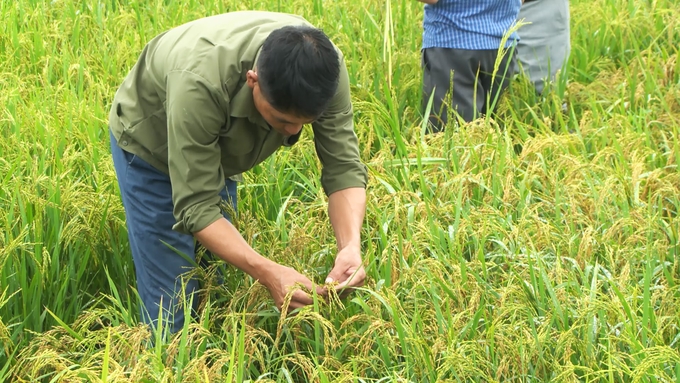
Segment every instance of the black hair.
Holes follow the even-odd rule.
[[[272,32],[264,41],[257,64],[258,80],[262,94],[275,109],[283,113],[289,113],[302,117],[316,118],[323,113],[337,89],[340,67],[339,56],[332,43],[322,30],[311,27],[305,26],[286,26]]]

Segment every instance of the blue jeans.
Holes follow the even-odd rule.
[[[141,320],[145,323],[156,326],[162,306],[163,322],[167,321],[168,331],[175,332],[183,328],[186,308],[195,313],[199,303],[198,295],[193,294],[200,288],[196,278],[188,279],[179,277],[193,268],[196,261],[196,243],[193,236],[176,232],[171,229],[176,221],[173,215],[172,188],[169,176],[156,169],[138,157],[120,148],[110,132],[112,155],[126,217],[127,230],[135,269],[137,290],[143,305],[140,309]],[[237,198],[236,181],[226,180],[226,186],[220,193],[222,199],[229,202],[236,212]],[[193,307],[187,308],[183,307],[184,298],[188,303],[193,295]],[[184,258],[177,251],[187,256],[193,263]]]

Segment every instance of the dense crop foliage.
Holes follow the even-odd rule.
[[[679,285],[680,131],[680,11],[675,1],[577,0],[572,1],[572,55],[567,73],[553,94],[538,100],[526,80],[518,79],[500,103],[500,116],[477,121],[434,137],[421,135],[419,50],[421,38],[422,5],[414,0],[262,1],[131,0],[73,1],[16,0],[0,2],[0,209],[0,381],[202,382],[206,381],[377,382],[493,381],[556,382],[680,382],[680,290]],[[110,100],[146,41],[165,29],[202,16],[241,9],[262,9],[298,13],[325,30],[345,54],[351,79],[362,157],[371,170],[363,248],[369,279],[365,288],[343,301],[315,305],[294,316],[280,317],[263,287],[233,268],[221,266],[227,276],[225,285],[214,284],[214,268],[202,273],[207,298],[200,319],[170,339],[157,338],[137,323],[133,273],[120,199],[109,153],[106,119]],[[240,188],[238,228],[257,250],[322,282],[333,261],[335,246],[309,128],[301,141],[247,174]]]

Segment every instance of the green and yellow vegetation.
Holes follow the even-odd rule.
[[[310,382],[680,382],[680,266],[679,262],[680,156],[680,8],[675,0],[572,0],[572,55],[567,72],[554,93],[538,100],[526,80],[518,79],[500,103],[499,117],[480,120],[437,136],[423,136],[420,111],[420,58],[422,5],[414,0],[300,0],[208,1],[186,0],[14,0],[0,3],[0,382],[232,382],[253,381]],[[122,209],[109,152],[106,118],[110,100],[147,40],[165,29],[205,15],[244,9],[261,9],[298,13],[325,30],[347,55],[362,155],[370,170],[367,215],[362,238],[369,283],[344,301],[314,305],[293,316],[281,317],[263,288],[240,271],[221,265],[228,278],[222,286],[215,283],[214,269],[199,273],[205,282],[206,299],[200,318],[169,339],[152,334],[137,322],[137,301]],[[320,283],[332,264],[335,245],[319,180],[319,167],[309,129],[301,142],[248,173],[240,187],[239,230],[260,253],[297,268]]]

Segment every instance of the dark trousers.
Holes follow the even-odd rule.
[[[172,231],[172,227],[176,221],[173,215],[172,189],[169,176],[156,169],[138,157],[121,149],[112,134],[110,136],[113,161],[125,212],[129,240],[135,269],[137,290],[143,304],[140,308],[141,319],[145,323],[155,326],[160,317],[166,323],[162,325],[171,332],[179,331],[183,326],[185,318],[185,310],[195,313],[200,299],[194,294],[199,287],[197,279],[184,280],[180,276],[193,268],[196,261],[196,244],[193,236]],[[237,199],[236,182],[227,179],[225,188],[220,194],[223,200],[230,202],[235,212]],[[193,307],[184,307],[183,301],[189,302],[193,298]],[[187,256],[192,262],[181,256],[178,252]]]
[[[508,86],[512,77],[516,71],[516,57],[514,48],[510,48],[501,60],[498,70],[494,73],[494,67],[498,54],[498,50],[467,50],[443,48],[427,48],[422,50],[423,86],[423,111],[425,111],[431,96],[434,96],[429,118],[431,132],[439,132],[448,124],[449,106],[465,121],[470,122],[481,115],[493,112],[499,98],[502,93]]]

